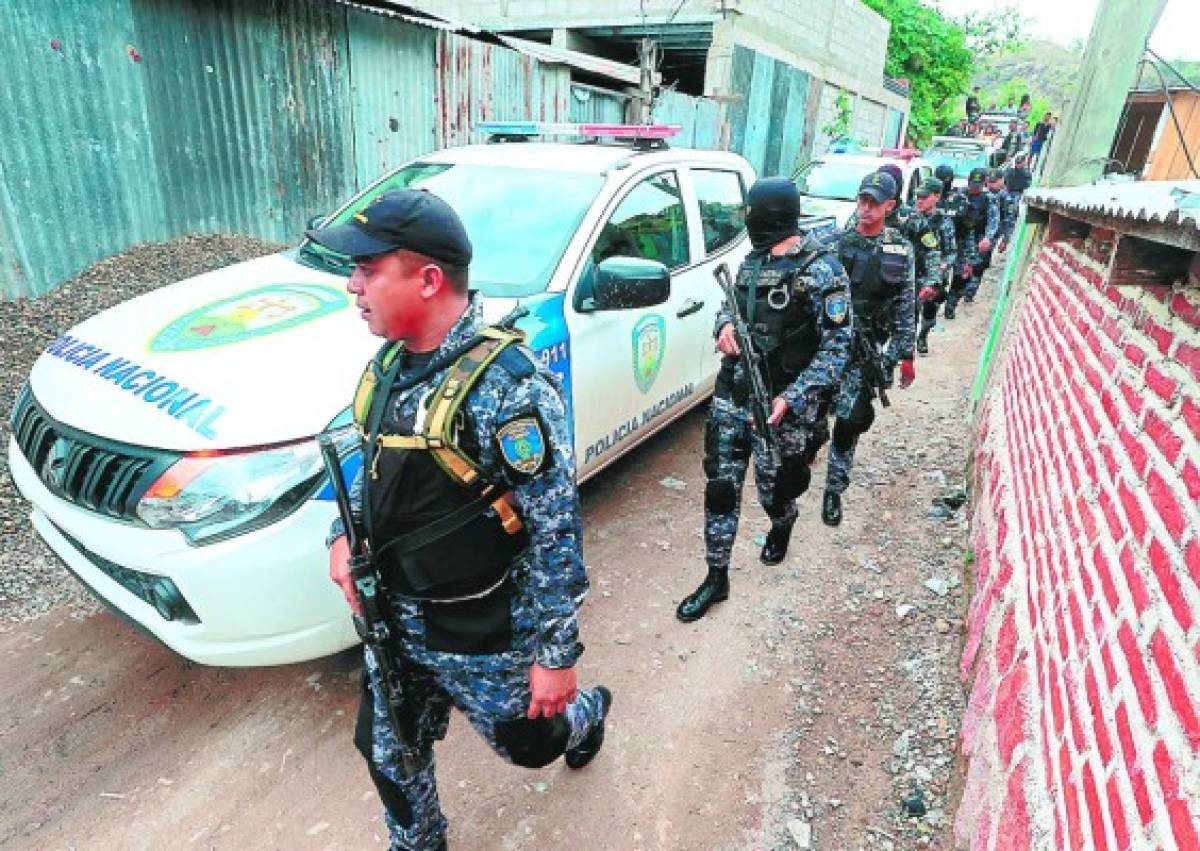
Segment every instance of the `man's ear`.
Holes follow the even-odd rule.
[[[426,298],[433,298],[448,284],[443,271],[438,265],[430,263],[422,266],[420,270],[422,296]]]
[[[894,199],[890,199],[884,203],[885,213],[889,213],[895,209],[897,205],[897,201]]]

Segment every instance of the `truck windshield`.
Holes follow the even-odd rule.
[[[544,291],[579,223],[601,188],[604,179],[599,175],[470,164],[416,163],[401,169],[370,188],[334,216],[327,225],[344,224],[382,192],[392,189],[424,188],[446,200],[462,219],[473,247],[469,285],[489,297],[524,297]],[[314,260],[324,267],[350,274],[349,260],[307,240],[300,246],[300,259]]]
[[[800,171],[796,178],[796,183],[800,192],[811,197],[851,201],[855,200],[862,180],[878,167],[872,163],[849,163],[817,160],[811,163]]]
[[[942,165],[948,165],[953,168],[956,177],[966,178],[973,168],[986,168],[990,165],[987,150],[979,147],[961,147],[933,147],[925,152],[924,157],[932,163],[935,168]]]

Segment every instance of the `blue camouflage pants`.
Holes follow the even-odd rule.
[[[859,436],[870,429],[875,417],[872,394],[864,378],[860,366],[852,365],[843,381],[852,385],[848,390],[854,393],[852,404],[848,412],[840,412],[835,422],[827,464],[826,490],[840,495],[848,488]],[[842,393],[848,389],[843,387]]]
[[[972,276],[970,280],[966,282],[964,296],[968,299],[973,300],[978,291],[981,284],[984,273],[990,268],[992,257],[992,250],[986,252],[982,252],[980,256],[980,262],[974,266]]]
[[[797,516],[795,499],[806,491],[811,477],[810,464],[828,435],[825,412],[821,411],[814,424],[806,424],[790,412],[775,430],[781,448],[782,464],[776,469],[753,436],[752,416],[747,405],[735,405],[730,399],[714,396],[706,425],[704,469],[706,479],[704,528],[707,566],[714,570],[728,570],[740,516],[742,490],[751,455],[754,459],[756,488],[759,501],[773,522],[789,522]]]
[[[369,772],[383,803],[393,851],[431,851],[442,846],[448,825],[439,803],[435,775],[434,742],[445,737],[452,707],[457,708],[498,755],[510,762],[532,768],[548,765],[566,750],[580,744],[595,725],[602,721],[604,703],[596,688],[582,690],[563,716],[533,721],[524,718],[530,702],[529,671],[533,654],[520,649],[490,654],[470,655],[427,650],[423,637],[424,627],[411,602],[405,604],[409,611],[399,619],[404,628],[396,656],[401,659],[405,709],[411,740],[402,747],[391,723],[380,691],[378,667],[370,649],[365,650],[364,692],[355,731],[355,744],[367,760]],[[518,604],[514,626],[533,617]],[[514,643],[516,647],[531,646],[528,635]]]

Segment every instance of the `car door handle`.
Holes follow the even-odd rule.
[[[683,318],[699,311],[704,307],[704,302],[693,299],[688,299],[676,313],[678,318]]]

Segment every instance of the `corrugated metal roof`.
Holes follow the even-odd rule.
[[[334,0],[334,2],[386,17],[403,19],[407,22],[437,30],[477,35],[487,32],[476,25],[455,21],[428,13],[415,7],[386,0],[377,0],[377,3],[357,2],[353,0]]]
[[[548,63],[565,64],[577,69],[623,82],[632,85],[638,85],[640,81],[640,72],[638,68],[577,51],[561,48],[510,36],[499,34],[500,40],[509,47]],[[662,75],[656,75],[660,80]]]
[[[1023,194],[1026,202],[1035,206],[1058,210],[1086,212],[1135,221],[1184,226],[1200,230],[1200,180],[1181,181],[1142,181],[1126,183],[1114,183],[1040,190],[1032,189]]]

